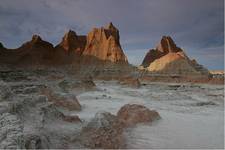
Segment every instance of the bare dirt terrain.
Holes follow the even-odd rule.
[[[141,123],[134,126],[122,129],[118,124],[114,125],[121,131],[117,132],[117,128],[111,129],[114,134],[120,134],[123,130],[124,141],[121,142],[122,134],[117,138],[123,147],[121,148],[223,148],[224,144],[224,85],[218,85],[197,84],[185,83],[186,84],[177,83],[146,82],[137,87],[133,87],[129,85],[123,84],[116,80],[107,81],[86,79],[81,79],[75,76],[62,71],[51,70],[19,71],[1,71],[0,98],[0,148],[86,148],[101,147],[101,143],[84,143],[90,130],[85,130],[85,134],[82,132],[89,127],[95,127],[96,135],[100,131],[106,134],[111,134],[101,130],[107,124],[107,120],[115,123],[114,119],[121,107],[127,104],[140,104],[152,110],[156,110],[162,118],[151,123]],[[120,145],[116,146],[114,141],[105,146],[121,147]],[[51,97],[42,91],[51,90],[52,92]],[[107,112],[112,113],[105,115],[95,115],[100,112]]]

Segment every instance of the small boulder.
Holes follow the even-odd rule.
[[[53,92],[52,90],[48,88],[44,88],[41,92],[43,94],[46,96],[47,96],[48,100],[54,103],[54,105],[58,106],[59,107],[65,108],[71,111],[77,110],[81,110],[81,106],[77,99],[74,95],[66,94],[67,95],[62,95],[54,93]]]
[[[43,123],[50,120],[50,121],[53,120],[61,120],[67,122],[73,123],[74,122],[81,122],[80,118],[78,118],[80,117],[76,115],[70,116],[66,115],[62,112],[59,110],[58,110],[56,106],[52,104],[50,104],[45,106],[44,105],[41,109],[41,112],[40,112],[42,115],[42,123]]]
[[[120,109],[117,114],[118,119],[122,122],[125,127],[127,127],[138,124],[139,123],[151,122],[155,120],[160,118],[160,117],[159,113],[153,110],[150,110],[146,107],[141,105],[135,104],[127,104],[120,108]]]
[[[78,91],[76,90],[93,90],[96,86],[94,82],[92,81],[94,80],[89,79],[85,79],[74,81],[66,80],[66,79],[62,81],[58,84],[61,89],[65,92],[69,92],[74,90]]]
[[[116,149],[123,148],[125,147],[125,143],[123,135],[123,127],[116,116],[111,114],[107,112],[102,112],[104,113],[97,113],[93,119],[82,129],[80,139],[82,144],[87,147],[90,148],[109,149]]]
[[[119,83],[122,85],[124,85],[135,88],[140,88],[141,84],[138,78],[128,77],[120,79]]]
[[[63,119],[63,120],[67,122],[72,122],[70,123],[75,122],[81,122],[80,118],[78,118],[80,117],[76,115],[74,116],[65,116],[64,114]]]

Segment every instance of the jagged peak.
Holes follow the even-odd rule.
[[[117,29],[113,24],[111,21],[109,24],[105,26],[105,29],[113,30],[117,30]]]
[[[161,37],[163,38],[161,39],[171,39],[172,40],[171,36],[167,36],[165,35]]]
[[[160,41],[156,47],[156,49],[162,52],[168,53],[169,52],[177,52],[182,50],[178,47],[176,45],[172,38],[169,36],[162,36],[161,40]]]
[[[166,43],[169,44],[175,45],[175,43],[173,39],[172,40],[171,36],[162,36],[161,41],[161,43],[164,41],[168,42]]]
[[[4,48],[3,44],[0,42],[0,48]]]
[[[71,30],[67,31],[69,32],[66,32],[62,39],[62,40],[61,44],[65,45],[69,46],[67,45],[74,44],[73,41],[74,43],[74,41],[77,37],[77,35],[75,31]]]
[[[76,37],[77,35],[75,31],[71,30],[69,30],[69,31],[65,33],[64,37],[68,37],[66,38],[72,37]]]
[[[35,34],[35,35],[32,36],[32,40],[33,42],[42,41],[41,37],[40,36]]]
[[[39,35],[35,34],[32,36],[32,40],[23,44],[21,47],[29,45],[30,46],[46,46],[53,47],[53,44],[50,43],[46,41],[42,40],[42,39]]]

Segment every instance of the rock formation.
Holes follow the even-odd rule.
[[[60,64],[70,63],[75,62],[79,62],[80,60],[80,58],[84,50],[86,43],[86,36],[80,36],[76,34],[76,32],[69,30],[70,31],[66,33],[62,39],[62,40],[55,48],[55,62],[57,62]]]
[[[8,49],[4,48],[0,54],[1,63],[11,64],[18,65],[31,65],[46,64],[50,64],[51,60],[53,56],[54,48],[52,44],[41,39],[41,37],[37,35],[33,35],[32,40],[23,44],[22,46],[16,49]]]
[[[125,78],[121,78],[119,81],[120,84],[123,85],[124,85],[135,88],[140,88],[141,86],[141,84],[138,78],[128,77],[123,77]]]
[[[135,104],[127,104],[120,108],[120,109],[117,114],[118,118],[123,124],[126,127],[132,126],[137,124],[138,123],[144,123],[151,122],[155,120],[160,118],[159,113],[153,110],[150,110],[146,107],[141,105]]]
[[[148,71],[156,73],[168,74],[189,75],[197,75],[199,76],[204,75],[208,76],[209,74],[208,70],[206,69],[202,66],[197,63],[196,60],[190,60],[189,58],[184,52],[181,48],[177,47],[171,37],[167,36],[163,36],[161,40],[157,46],[156,45],[156,49],[152,49],[148,52],[143,61],[141,66],[147,69]]]
[[[3,44],[0,42],[0,49],[4,48]]]
[[[78,36],[74,31],[70,30],[68,30],[70,31],[66,33],[63,38],[61,42],[61,43],[57,46],[62,48],[67,52],[73,52],[77,54],[77,55],[81,55],[82,54],[86,44],[86,36]]]
[[[127,59],[121,47],[119,39],[119,32],[117,28],[111,23],[108,26],[99,28],[95,28],[90,32],[88,33],[87,38],[87,43],[85,49],[83,53],[85,63],[89,62],[93,62],[95,60],[103,61],[107,61],[115,63],[127,63]],[[91,57],[91,61],[90,59]]]
[[[90,79],[82,79],[74,81],[68,80],[66,80],[66,79],[60,82],[59,83],[58,85],[64,92],[69,93],[70,91],[73,92],[77,92],[81,90],[81,89],[85,91],[90,91],[96,89],[96,86],[93,80],[89,78]]]
[[[74,31],[70,30],[65,34],[61,42],[56,46],[54,48],[52,44],[42,40],[40,36],[36,35],[33,36],[31,41],[27,42],[20,47],[16,49],[9,49],[5,48],[0,42],[0,63],[18,65],[30,65],[28,66],[37,65],[54,65],[52,66],[58,65],[73,64],[77,65],[84,64],[98,64],[100,61],[100,64],[106,64],[107,62],[115,64],[116,63],[128,64],[127,59],[121,47],[119,39],[119,33],[118,29],[114,27],[114,26],[111,22],[108,26],[99,28],[95,28],[86,36],[81,35],[77,35]]]
[[[79,110],[77,111],[81,110],[81,106],[76,97],[72,95],[66,94],[68,95],[62,95],[54,93],[53,92],[53,91],[48,88],[43,88],[45,89],[42,89],[41,93],[45,95],[45,97],[46,95],[48,99],[51,103],[52,101],[54,105],[60,107],[67,109],[71,111],[74,110]]]
[[[84,146],[89,148],[106,149],[116,149],[125,148],[125,140],[123,136],[123,127],[116,116],[111,114],[107,112],[104,112],[100,113],[100,112],[95,115],[95,117],[87,124],[88,125],[82,128],[81,134],[79,138]]]

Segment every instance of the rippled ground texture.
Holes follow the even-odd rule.
[[[85,148],[78,141],[81,130],[95,115],[98,111],[106,111],[116,115],[119,109],[124,105],[130,103],[141,104],[160,113],[161,119],[156,121],[151,124],[140,124],[134,127],[125,130],[124,135],[126,138],[127,148],[208,148],[223,148],[224,142],[224,87],[220,85],[179,84],[159,83],[145,83],[139,88],[132,88],[125,85],[118,84],[118,81],[95,81],[96,88],[88,91],[83,89],[78,79],[74,76],[66,75],[66,72],[52,71],[43,71],[39,70],[34,72],[18,71],[1,72],[0,77],[0,148],[38,148]],[[40,90],[46,87],[52,89],[56,94],[66,95],[70,94],[76,96],[81,105],[81,111],[69,110],[52,105],[52,102],[48,101],[47,97],[41,94]],[[69,116],[78,116],[83,122],[70,122],[63,120],[62,115]],[[78,86],[72,90],[70,86],[66,86],[68,82]]]
[[[120,107],[128,103],[135,103],[144,105],[151,109],[157,110],[161,114],[162,119],[151,124],[141,124],[133,128],[127,129],[125,134],[127,140],[128,148],[210,148],[223,148],[224,144],[224,100],[223,86],[209,85],[178,84],[168,84],[162,83],[148,84],[138,89],[134,89],[118,85],[116,82],[97,82],[97,86],[99,87],[99,91],[90,92],[84,93],[78,96],[83,109],[78,115],[83,119],[88,120],[94,116],[95,112],[100,111],[108,111],[116,114]]]

